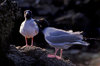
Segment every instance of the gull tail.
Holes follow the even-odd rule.
[[[77,42],[73,42],[73,44],[77,44],[87,46],[90,44],[84,41],[79,41]]]
[[[89,44],[90,43],[84,42],[86,41],[81,41],[82,45],[88,46]]]

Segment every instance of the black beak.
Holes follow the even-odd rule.
[[[24,13],[24,17],[27,19],[30,19],[32,16],[32,14],[30,10],[26,10]]]

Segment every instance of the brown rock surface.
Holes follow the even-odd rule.
[[[71,61],[65,60],[63,59],[59,60],[55,58],[49,58],[47,57],[48,51],[45,49],[39,48],[41,47],[36,47],[35,46],[33,47],[28,46],[30,47],[24,47],[26,46],[20,47],[21,46],[14,48],[16,47],[12,45],[11,47],[10,45],[10,49],[9,52],[8,57],[12,59],[16,65],[16,66],[20,66],[18,65],[23,66],[23,65],[26,66],[76,66],[70,62]]]

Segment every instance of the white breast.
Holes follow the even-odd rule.
[[[35,19],[29,19],[31,20],[27,20],[23,21],[20,27],[20,30],[19,31],[24,37],[31,38],[38,34],[39,30],[38,26],[34,20]]]

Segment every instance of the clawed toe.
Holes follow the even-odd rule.
[[[25,47],[28,47],[30,45],[25,45]]]
[[[32,47],[34,46],[32,45],[31,45]]]
[[[63,59],[59,56],[51,54],[48,54],[47,57],[52,58]]]
[[[56,56],[52,54],[48,54],[47,57],[51,58],[55,58]]]
[[[57,59],[63,59],[59,56],[56,56]]]

